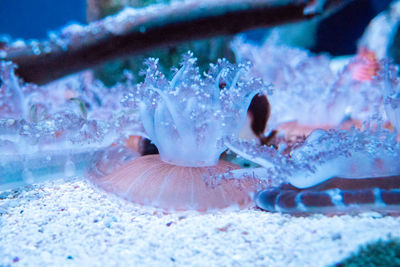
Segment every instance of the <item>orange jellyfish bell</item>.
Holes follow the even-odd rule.
[[[219,160],[220,155],[227,149],[224,143],[224,138],[237,136],[246,119],[247,109],[254,95],[267,89],[261,81],[248,78],[248,66],[244,65],[237,66],[220,59],[216,65],[211,65],[209,72],[202,77],[196,64],[196,60],[189,52],[184,58],[180,69],[176,72],[171,81],[167,80],[160,70],[157,59],[149,59],[146,63],[148,67],[144,83],[134,86],[128,85],[128,95],[121,101],[128,106],[138,109],[145,134],[156,146],[160,154],[138,157],[121,165],[117,164],[115,156],[104,157],[96,163],[91,173],[92,181],[106,191],[111,192],[135,203],[171,211],[197,210],[204,211],[233,207],[242,208],[252,205],[253,195],[259,188],[261,182],[256,179],[230,178],[229,171],[240,167],[229,162]],[[227,86],[222,90],[218,87],[222,80]],[[114,169],[111,165],[120,166]]]
[[[381,67],[375,52],[368,49],[368,48],[364,47],[359,50],[354,62],[352,62],[349,66],[352,73],[353,79],[361,82],[368,81],[372,81],[373,77],[377,76],[378,72]]]
[[[254,193],[258,190],[259,182],[255,179],[237,180],[222,177],[218,178],[218,174],[222,174],[230,170],[238,169],[240,167],[230,162],[220,161],[216,166],[200,167],[190,167],[174,165],[165,162],[160,159],[159,155],[147,155],[135,159],[126,163],[116,170],[108,175],[94,179],[96,184],[107,191],[115,194],[125,199],[142,205],[160,208],[167,211],[184,211],[189,210],[208,211],[232,207],[233,208],[243,208],[251,206]]]

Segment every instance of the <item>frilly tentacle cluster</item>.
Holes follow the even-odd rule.
[[[19,82],[17,77],[13,74],[16,67],[13,63],[9,62],[0,61],[0,114],[2,117],[5,116],[16,118],[20,116],[24,116],[22,89]]]
[[[16,64],[2,61],[0,65],[0,149],[4,157],[0,156],[0,160],[7,159],[7,155],[14,155],[31,153],[44,154],[43,151],[59,150],[64,149],[68,151],[83,150],[83,144],[86,149],[107,146],[115,141],[117,134],[123,134],[129,130],[131,132],[138,125],[133,123],[135,119],[134,114],[129,114],[130,121],[125,122],[123,112],[114,114],[122,109],[119,103],[114,104],[115,98],[118,94],[117,88],[108,89],[92,79],[90,75],[84,74],[54,82],[48,85],[41,86],[25,83],[15,74]]]
[[[379,177],[397,175],[400,171],[400,167],[398,164],[400,157],[400,144],[396,139],[396,134],[385,129],[379,128],[374,130],[370,129],[361,130],[354,128],[348,130],[316,130],[301,144],[288,154],[283,154],[280,150],[276,150],[271,147],[256,147],[252,144],[248,142],[230,141],[229,148],[247,159],[257,163],[263,167],[263,169],[255,170],[244,170],[249,173],[253,171],[255,175],[260,175],[279,182],[289,182],[293,185],[302,188],[311,187],[333,177],[354,178]],[[236,171],[238,176],[244,171]]]
[[[324,55],[315,55],[305,50],[281,45],[276,45],[269,39],[261,46],[256,46],[238,39],[233,46],[235,54],[239,59],[251,61],[253,65],[251,72],[256,76],[273,83],[276,89],[273,95],[268,99],[272,108],[271,116],[268,122],[268,127],[272,129],[283,122],[296,121],[301,124],[314,126],[329,125],[336,126],[348,117],[361,121],[365,120],[373,114],[383,112],[381,85],[381,81],[375,79],[360,81],[354,78],[354,73],[359,67],[368,68],[362,57],[356,56],[346,63],[334,60]]]
[[[379,74],[379,78],[384,81],[384,101],[386,114],[388,118],[398,132],[400,133],[400,83],[398,75],[398,66],[390,63],[390,61],[386,60],[381,63],[382,66],[384,66],[382,70]]]
[[[397,162],[400,158],[400,144],[396,140],[396,134],[379,127],[375,130],[371,129],[360,130],[355,128],[347,131],[343,130],[331,130],[327,131],[319,130],[313,132],[302,146],[291,153],[291,160],[301,166],[307,166],[307,168],[301,167],[289,178],[290,182],[294,185],[302,188],[312,186],[334,177],[351,178],[355,178],[378,177],[396,175],[400,172],[400,167]]]
[[[146,134],[158,148],[162,159],[166,162],[184,166],[211,166],[216,164],[220,155],[226,148],[222,140],[228,136],[236,136],[245,122],[248,107],[255,94],[262,93],[270,93],[270,88],[264,85],[260,79],[249,78],[248,65],[234,65],[222,58],[215,65],[211,64],[209,71],[202,76],[196,64],[196,60],[191,53],[184,55],[180,68],[174,70],[172,79],[168,80],[160,69],[157,59],[151,58],[146,61],[147,69],[143,72],[145,76],[144,82],[135,86],[130,86],[129,92],[122,101],[128,106],[138,109]]]

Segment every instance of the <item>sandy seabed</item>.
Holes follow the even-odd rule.
[[[238,211],[225,211],[212,214],[165,214],[149,210],[109,195],[99,190],[84,179],[76,178],[67,180],[59,179],[36,185],[24,187],[17,190],[0,192],[0,266],[179,266],[183,265],[204,266],[326,266],[337,262],[358,250],[360,244],[390,237],[400,237],[400,217],[383,217],[376,213],[366,213],[355,216],[346,215],[330,217],[322,215],[299,217],[275,213],[269,213],[254,209]]]

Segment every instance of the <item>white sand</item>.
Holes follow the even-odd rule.
[[[71,181],[58,180],[35,186],[22,188],[16,192],[7,191],[0,194],[0,265],[25,266],[167,266],[184,265],[207,266],[325,266],[339,261],[358,249],[359,244],[391,236],[400,237],[400,218],[388,217],[381,217],[377,214],[364,214],[357,216],[341,216],[329,217],[318,215],[307,217],[293,217],[288,215],[272,214],[256,210],[246,210],[238,212],[222,212],[215,214],[204,214],[186,215],[178,214],[166,215],[155,213],[101,192],[84,180],[76,179]]]

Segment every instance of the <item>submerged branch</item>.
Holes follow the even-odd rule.
[[[325,15],[352,0],[302,0],[203,0],[178,2],[170,5],[156,5],[141,9],[127,8],[116,15],[108,17],[102,20],[93,22],[86,26],[72,25],[65,28],[58,34],[50,35],[48,40],[40,42],[31,42],[27,44],[21,42],[12,44],[0,43],[0,59],[12,61],[18,65],[17,73],[26,81],[43,84],[72,73],[95,66],[107,61],[164,46],[173,45],[181,42],[237,33],[243,31],[260,27],[271,26],[313,18],[318,15]]]

